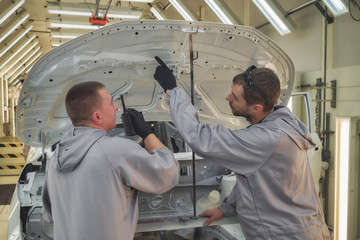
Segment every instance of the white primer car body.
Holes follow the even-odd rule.
[[[200,120],[211,125],[220,124],[233,129],[238,129],[249,126],[245,119],[233,116],[225,97],[230,91],[232,79],[235,75],[244,71],[251,65],[272,68],[279,76],[282,91],[278,103],[286,105],[290,98],[294,81],[294,67],[292,61],[278,46],[262,33],[251,27],[204,22],[168,21],[122,21],[81,36],[54,49],[39,59],[27,76],[19,97],[16,120],[17,137],[26,144],[31,146],[34,153],[30,155],[19,179],[12,201],[8,232],[8,239],[52,239],[52,225],[43,222],[41,216],[41,191],[46,169],[46,164],[52,153],[51,146],[59,141],[72,126],[65,109],[64,99],[68,90],[77,83],[88,81],[101,81],[112,95],[119,108],[117,115],[117,127],[111,133],[125,138],[121,123],[122,106],[119,97],[124,94],[126,106],[142,111],[146,120],[152,124],[155,134],[173,151],[180,164],[181,169],[179,185],[163,195],[139,194],[139,220],[135,239],[142,239],[144,235],[151,233],[154,237],[175,235],[184,239],[243,239],[241,228],[235,218],[225,218],[207,228],[201,228],[205,218],[192,217],[195,203],[197,213],[220,202],[222,198],[229,194],[235,181],[230,171],[214,163],[196,156],[196,199],[194,203],[192,191],[192,155],[189,148],[182,140],[176,129],[172,124],[168,106],[164,102],[165,95],[153,77],[157,63],[153,57],[158,56],[172,69],[178,80],[178,86],[183,87],[190,96],[192,95],[190,49],[194,52],[193,67],[194,106],[198,109]],[[29,187],[27,179],[33,182]],[[24,188],[31,189],[24,192]],[[221,197],[214,200],[214,196]]]

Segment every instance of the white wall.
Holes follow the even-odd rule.
[[[322,43],[322,16],[314,5],[303,10],[293,14],[291,17],[295,22],[297,26],[296,30],[290,34],[281,36],[270,24],[260,29],[258,29],[273,40],[290,56],[294,63],[296,71],[305,72],[320,71],[322,68],[322,54],[323,50]]]

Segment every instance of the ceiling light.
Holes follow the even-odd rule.
[[[40,46],[32,52],[23,62],[22,60],[22,63],[18,65],[18,67],[10,74],[9,75],[7,78],[8,79],[12,76],[13,76],[11,80],[10,79],[9,83],[13,82],[20,73],[24,71],[19,71],[18,74],[15,74],[16,71],[20,69],[20,67],[24,66],[29,59],[35,55],[35,53],[36,53],[40,50]],[[27,66],[23,67],[26,68],[26,67]]]
[[[1,57],[14,45],[32,29],[34,27],[31,25],[27,27],[23,32],[16,35],[16,39],[14,41],[10,41],[10,45],[9,42],[7,44],[5,49],[0,53],[0,57]]]
[[[8,5],[6,9],[3,9],[1,14],[0,15],[0,24],[1,24],[12,14],[23,4],[24,4],[25,0],[17,0],[12,4]]]
[[[150,10],[158,20],[165,20],[166,18],[163,14],[159,7],[156,5],[155,5],[151,7]]]
[[[82,31],[79,29],[51,29],[51,37],[54,38],[69,39],[73,39],[85,34],[89,31],[88,30],[84,30]]]
[[[241,25],[242,23],[226,4],[223,0],[205,0],[206,3],[218,17],[223,23],[230,24],[236,24]]]
[[[51,37],[56,38],[72,39],[74,39],[78,37],[79,36],[64,35],[60,35],[52,34]]]
[[[19,17],[20,17],[20,20],[13,22],[4,28],[4,30],[2,30],[6,33],[0,37],[0,42],[1,42],[8,36],[17,28],[29,17],[29,14],[22,13]]]
[[[183,17],[185,20],[189,21],[193,21],[198,20],[198,18],[195,13],[193,13],[187,5],[181,0],[169,0],[170,2]]]
[[[33,33],[32,37],[30,37],[24,44],[24,41],[20,43],[18,44],[20,44],[17,49],[13,50],[15,51],[11,53],[9,53],[9,57],[5,60],[4,61],[1,65],[1,63],[0,61],[1,66],[0,64],[0,69],[1,69],[8,63],[22,50],[37,36],[34,34]]]
[[[286,13],[279,3],[275,0],[252,0],[254,3],[264,15],[276,29],[281,35],[287,34],[293,31],[296,27],[295,23],[292,20]]]
[[[50,14],[70,15],[79,16],[84,16],[91,17],[93,12],[89,9],[93,8],[95,10],[96,6],[93,4],[88,4],[64,3],[52,2],[48,2],[47,9]],[[142,10],[128,7],[110,7],[107,13],[107,18],[112,18],[139,19],[142,15]],[[99,9],[106,9],[106,6],[100,6]],[[98,16],[103,17],[100,11]]]
[[[343,1],[339,0],[323,0],[323,1],[326,5],[331,11],[334,15],[335,16],[337,16],[344,13],[348,12],[348,10],[346,6]]]
[[[32,46],[27,49],[29,50],[27,50],[19,57],[17,59],[13,64],[3,71],[3,74],[5,74],[12,68],[25,56],[39,43],[37,42],[35,42]],[[19,67],[17,69],[13,71],[14,72],[10,74],[8,78],[16,71]]]
[[[58,23],[50,23],[50,27],[61,28],[71,28],[78,29],[76,28],[81,29],[98,29],[102,27],[103,26],[97,25],[92,25],[78,24],[74,24]]]
[[[25,73],[28,73],[34,65],[35,64],[31,64],[43,53],[41,52],[39,52],[38,55],[35,56],[28,64],[29,67],[26,69]]]
[[[15,87],[19,87],[22,83],[20,80],[16,82],[19,84],[14,83]],[[16,85],[15,86],[15,84],[16,84]]]
[[[80,29],[84,29],[95,30],[100,28],[104,26],[101,25],[93,25],[89,23],[88,19],[84,19],[82,22],[79,18],[70,18],[72,17],[65,18],[51,17],[49,18],[50,22],[50,28],[67,28]]]
[[[126,1],[131,2],[129,1],[134,2],[140,2],[151,3],[155,0],[123,0],[121,1]]]

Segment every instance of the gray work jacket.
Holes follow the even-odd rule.
[[[247,239],[330,239],[329,232],[324,221],[322,208],[316,190],[307,154],[307,149],[312,148],[314,144],[306,126],[286,107],[276,107],[274,111],[267,116],[259,123],[240,130],[229,130],[220,125],[212,127],[199,121],[197,112],[190,102],[188,97],[182,89],[177,87],[170,92],[166,99],[170,106],[171,116],[181,135],[197,155],[215,161],[236,173],[236,185],[228,198],[224,199],[220,207],[226,216],[237,215],[243,231]]]
[[[54,224],[54,240],[61,240],[116,240],[121,239],[128,240],[133,239],[138,217],[138,190],[149,193],[160,194],[169,190],[177,184],[179,177],[179,166],[172,152],[166,148],[162,148],[149,153],[136,142],[122,138],[109,136],[106,131],[87,127],[76,127],[65,135],[57,147],[50,161],[43,190],[43,219]]]

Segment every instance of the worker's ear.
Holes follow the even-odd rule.
[[[94,112],[93,112],[92,116],[92,120],[94,124],[99,125],[100,125],[102,124],[102,120],[100,112],[96,111]]]
[[[259,113],[263,111],[264,107],[262,104],[254,104],[252,107],[252,108],[255,113]]]

